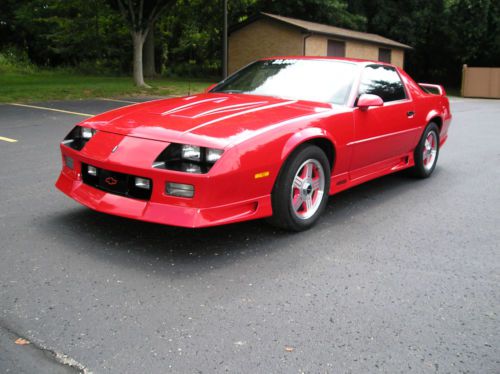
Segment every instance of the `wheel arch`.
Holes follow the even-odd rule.
[[[297,149],[305,144],[310,144],[315,145],[322,149],[326,156],[330,164],[330,172],[333,171],[336,154],[336,146],[335,141],[329,132],[323,129],[315,128],[307,128],[296,133],[289,138],[282,150],[281,156],[282,166],[288,160],[290,156]]]
[[[436,111],[432,111],[427,115],[426,119],[426,123],[424,129],[425,131],[425,128],[429,123],[434,122],[438,127],[440,132],[441,132],[443,124],[443,120],[441,114]]]

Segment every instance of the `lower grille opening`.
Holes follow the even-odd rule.
[[[114,194],[142,200],[149,200],[152,192],[152,181],[147,178],[120,173],[99,168],[86,164],[82,164],[82,179],[84,183],[98,189]],[[136,177],[141,179],[140,187],[136,186]],[[149,181],[149,188],[144,188],[145,184],[144,183],[145,180]]]

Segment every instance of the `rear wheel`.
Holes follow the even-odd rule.
[[[439,128],[435,123],[431,122],[426,128],[419,143],[416,148],[414,154],[415,160],[415,164],[413,171],[416,176],[422,178],[426,178],[430,176],[434,170],[436,166],[439,153]]]
[[[327,202],[330,183],[330,166],[327,157],[319,147],[311,145],[305,145],[294,152],[284,165],[274,187],[272,196],[273,216],[269,221],[274,225],[292,231],[303,231],[313,226],[325,208]]]

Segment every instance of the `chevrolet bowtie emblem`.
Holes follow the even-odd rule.
[[[108,185],[113,186],[117,184],[118,182],[118,180],[112,177],[107,177],[105,180],[105,181]]]

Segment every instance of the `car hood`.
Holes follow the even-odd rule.
[[[273,126],[286,122],[304,119],[310,116],[321,116],[333,110],[331,104],[292,100],[261,96],[238,94],[219,94],[212,93],[184,97],[160,100],[128,106],[107,112],[82,122],[82,125],[91,127],[101,131],[130,136],[168,142],[195,142],[199,145],[215,145],[222,147],[242,141]]]

